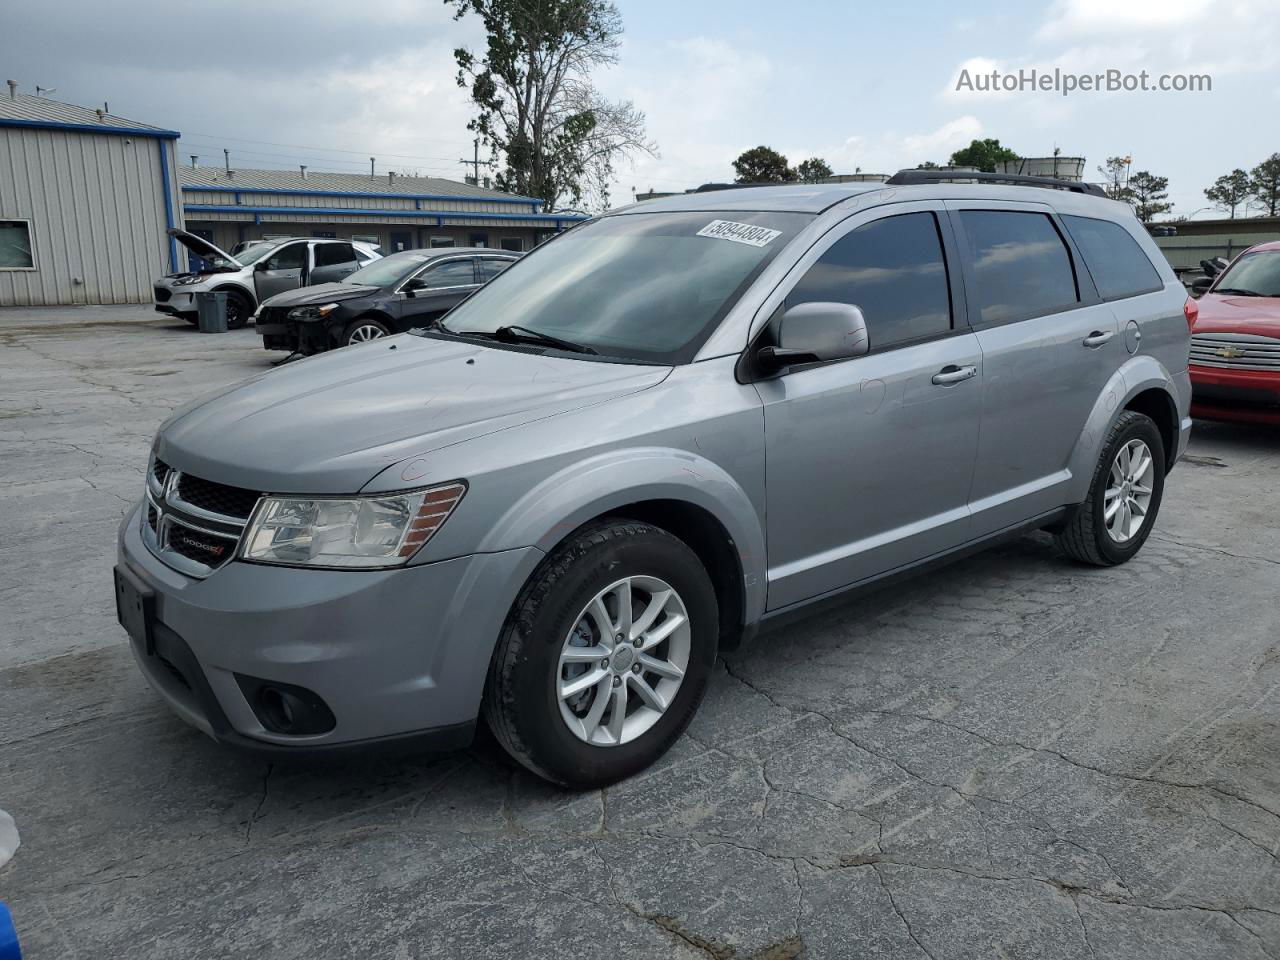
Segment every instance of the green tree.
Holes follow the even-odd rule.
[[[1237,209],[1251,194],[1251,185],[1249,175],[1242,169],[1237,168],[1230,173],[1217,178],[1213,185],[1204,191],[1205,196],[1217,207],[1229,213],[1230,218],[1235,219]]]
[[[1134,205],[1136,215],[1141,222],[1146,223],[1152,221],[1155,217],[1172,209],[1173,204],[1167,201],[1168,178],[1153,175],[1147,171],[1137,171],[1129,179],[1127,188],[1130,194],[1130,202]]]
[[[989,138],[980,140],[974,139],[969,146],[953,153],[950,159],[950,165],[974,167],[984,172],[995,172],[998,163],[1006,161],[1015,161],[1020,158],[1016,152],[1001,145],[998,139]]]
[[[1275,153],[1250,171],[1250,196],[1258,201],[1264,208],[1267,216],[1274,217],[1280,213],[1280,153]]]
[[[542,200],[549,212],[565,201],[580,206],[586,198],[607,206],[607,187],[616,161],[637,153],[656,154],[656,146],[645,137],[645,116],[628,101],[610,102],[593,87],[590,75],[595,68],[616,63],[623,23],[613,3],[603,0],[471,0],[444,0],[459,20],[471,13],[479,17],[486,31],[485,49],[480,54],[464,48],[455,49],[458,85],[469,90],[478,112],[468,125],[489,146],[498,169],[496,180],[498,188]]]
[[[814,157],[801,162],[796,169],[797,178],[802,182],[809,183],[817,183],[833,176],[832,168],[821,158]]]
[[[1132,197],[1128,185],[1128,174],[1131,158],[1126,156],[1114,156],[1107,158],[1104,164],[1098,166],[1098,172],[1105,177],[1104,188],[1107,196],[1112,199],[1131,203]]]
[[[762,145],[746,151],[733,161],[737,183],[758,183],[793,182],[798,174],[789,167],[786,157],[767,146]]]
[[[925,170],[928,169],[938,169],[940,165],[932,161],[926,161],[916,165],[915,169]]]

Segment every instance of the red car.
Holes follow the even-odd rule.
[[[1199,418],[1280,424],[1280,242],[1266,242],[1244,251],[1215,281],[1195,306],[1199,311],[1193,323],[1189,363],[1190,378],[1193,386],[1192,415]]]

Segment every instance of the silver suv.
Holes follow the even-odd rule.
[[[1130,210],[1078,184],[946,183],[910,172],[883,184],[750,188],[649,201],[588,221],[535,250],[430,327],[290,364],[177,413],[158,431],[143,499],[119,528],[118,608],[142,671],[177,713],[218,740],[288,755],[414,739],[431,748],[467,744],[481,715],[514,759],[551,781],[603,785],[640,770],[672,746],[699,706],[717,654],[805,606],[1029,529],[1050,529],[1068,556],[1097,565],[1121,564],[1139,551],[1156,521],[1166,475],[1184,449],[1190,431],[1186,292]]]

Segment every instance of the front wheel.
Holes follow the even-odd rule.
[[[666,752],[687,726],[703,697],[717,653],[717,602],[711,581],[697,554],[672,534],[647,524],[620,520],[586,528],[555,551],[534,573],[513,606],[492,661],[485,694],[484,714],[497,739],[514,759],[546,779],[568,786],[589,787],[611,783],[644,769]]]
[[[253,307],[249,300],[242,294],[229,290],[226,301],[226,316],[228,329],[234,330],[243,328],[253,313]]]
[[[1125,410],[1112,426],[1095,470],[1088,496],[1056,539],[1061,549],[1071,558],[1094,565],[1107,566],[1125,562],[1136,554],[1150,534],[1161,504],[1165,477],[1165,453],[1161,435],[1155,423],[1145,414]]]
[[[354,320],[343,333],[342,346],[349,346],[385,337],[390,335],[390,329],[382,322],[367,317]]]

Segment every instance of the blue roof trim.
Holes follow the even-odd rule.
[[[183,192],[204,192],[247,194],[287,195],[321,197],[356,197],[378,199],[402,199],[438,201],[484,202],[516,204],[529,204],[536,208],[542,206],[542,200],[517,196],[503,196],[499,197],[435,194],[374,193],[251,187],[225,186],[206,186],[194,184],[184,184],[181,188]]]
[[[161,139],[177,139],[181,136],[180,132],[148,128],[137,128],[50,121],[42,121],[17,118],[0,118],[0,127],[40,129],[89,133],[101,135],[147,137]]]
[[[530,220],[550,222],[576,222],[590,218],[579,214],[511,213],[417,210],[337,209],[315,208],[235,206],[184,203],[184,213],[240,213],[256,215],[273,214],[301,215],[316,219],[323,216],[363,216],[379,218],[398,217],[422,218],[435,217],[440,224],[446,219],[453,220],[485,219],[492,220]]]

